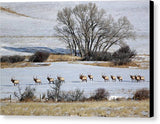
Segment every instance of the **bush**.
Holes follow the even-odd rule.
[[[94,95],[90,97],[90,99],[99,101],[100,100],[106,100],[104,99],[108,100],[109,94],[110,93],[103,88],[100,88],[96,90]]]
[[[47,94],[48,100],[52,100],[58,102],[56,101],[60,101],[60,90],[62,83],[61,81],[57,80],[55,80],[53,86],[51,86],[52,90],[53,91],[49,91],[48,89]]]
[[[124,46],[119,49],[113,53],[107,52],[95,52],[93,53],[91,52],[90,56],[84,58],[83,60],[92,61],[111,61],[116,65],[121,65],[126,64],[130,62],[131,62],[132,58],[134,58],[136,55],[136,53],[133,49],[132,51],[128,45],[127,45],[125,46]]]
[[[92,53],[92,56],[89,58],[85,60],[96,61],[108,61],[112,60],[112,54],[108,52],[95,52],[97,53]]]
[[[48,100],[52,100],[55,101],[55,92],[52,90],[53,91],[47,90],[47,98]]]
[[[10,60],[9,62],[9,57],[7,56],[2,56],[1,58],[1,62],[8,62],[9,64]]]
[[[9,59],[11,63],[19,62],[24,61],[25,57],[24,56],[20,56],[16,55],[14,56],[10,56]]]
[[[32,62],[43,62],[47,60],[49,56],[49,53],[45,51],[38,51],[33,54],[35,55],[30,56],[29,61]]]
[[[24,92],[22,93],[21,94],[21,89],[19,86],[18,89],[19,94],[16,92],[14,92],[14,94],[18,99],[20,101],[33,101],[34,97],[35,99],[35,93],[34,95],[35,91],[35,88],[31,88],[30,86],[28,87],[26,87]]]
[[[24,61],[25,57],[23,56],[15,55],[13,56],[2,56],[1,58],[1,62],[15,63],[18,62]]]
[[[133,49],[132,51],[128,45],[127,45],[123,47],[122,47],[113,53],[112,58],[112,62],[116,65],[123,65],[128,63],[132,61],[132,60],[136,55],[136,53]]]
[[[148,89],[139,89],[141,90],[137,90],[134,95],[133,98],[135,100],[142,100],[150,98],[150,93]]]
[[[61,95],[61,100],[64,101],[81,101],[85,99],[84,93],[85,92],[78,89],[74,90],[76,91],[62,92]]]

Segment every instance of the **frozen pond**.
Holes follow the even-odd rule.
[[[54,62],[56,63],[51,63],[51,65],[50,66],[40,67],[36,67],[16,68],[12,68],[0,69],[1,75],[1,80],[0,89],[1,93],[0,98],[5,98],[10,96],[8,95],[10,95],[14,96],[14,92],[18,90],[17,86],[13,86],[13,85],[10,80],[12,76],[13,77],[14,77],[20,81],[20,87],[24,90],[26,86],[30,86],[36,88],[36,94],[39,95],[45,93],[47,93],[47,90],[51,90],[51,88],[48,83],[47,76],[47,75],[51,75],[51,77],[56,78],[58,74],[59,75],[64,77],[65,78],[65,82],[62,86],[61,90],[68,91],[72,91],[76,89],[79,89],[84,90],[85,95],[88,96],[92,94],[97,88],[104,88],[109,92],[111,97],[109,98],[118,97],[131,97],[136,90],[138,89],[147,88],[149,89],[149,70],[138,69],[120,68],[102,67],[86,65],[78,64],[70,64],[66,62]],[[110,81],[106,82],[101,78],[102,73],[107,75],[108,76],[113,75],[117,76],[119,75],[123,77],[123,82],[119,82],[118,80],[115,82],[110,79]],[[83,73],[84,75],[91,74],[95,77],[93,81],[88,80],[86,84],[86,82],[82,82],[79,78],[79,74],[80,74]],[[131,81],[130,76],[131,75],[140,75],[145,76],[145,80],[146,81],[142,82]],[[33,78],[33,76],[37,76],[42,81],[42,85],[38,85],[34,83]]]

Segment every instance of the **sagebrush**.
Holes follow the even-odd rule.
[[[31,86],[26,87],[23,93],[22,92],[21,88],[18,86],[18,93],[16,92],[14,92],[15,97],[17,97],[19,101],[32,101],[36,98],[35,93],[36,89],[34,88],[29,87]]]
[[[108,91],[107,91],[103,88],[99,88],[96,90],[95,91],[94,95],[92,95],[89,99],[98,101],[101,100],[108,100],[109,95],[110,95]]]
[[[13,56],[2,56],[0,60],[1,60],[1,62],[13,63],[20,62],[24,61],[25,59],[25,57],[23,56],[15,55]]]
[[[139,89],[141,90],[137,90],[134,95],[133,98],[135,100],[143,100],[151,98],[150,97],[150,91],[147,89]]]

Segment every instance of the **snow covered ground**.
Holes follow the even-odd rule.
[[[133,93],[138,89],[146,88],[149,89],[149,70],[145,69],[146,70],[140,69],[118,68],[102,67],[86,65],[78,64],[70,64],[66,62],[54,62],[56,63],[51,63],[51,65],[49,66],[41,67],[37,67],[15,68],[10,68],[2,69],[0,70],[1,74],[1,80],[0,89],[1,93],[0,98],[5,98],[10,96],[8,95],[13,95],[15,91],[18,92],[18,87],[13,85],[10,80],[11,77],[15,77],[16,79],[20,80],[20,87],[24,90],[26,86],[30,86],[36,88],[36,93],[38,97],[40,94],[47,93],[47,90],[51,90],[51,88],[48,83],[47,79],[47,75],[51,75],[51,77],[56,78],[57,75],[63,76],[65,78],[65,82],[62,86],[61,90],[68,91],[72,91],[76,89],[79,89],[84,90],[85,95],[88,96],[92,95],[93,92],[98,88],[105,88],[110,94],[110,99],[112,99],[118,97],[126,97],[124,98],[132,97]],[[115,75],[116,76],[121,75],[123,78],[123,82],[116,81],[116,82],[112,81],[104,82],[104,81],[101,77],[102,72],[103,73],[109,76],[111,75]],[[88,82],[82,82],[79,78],[79,74],[81,73],[85,74],[83,75],[91,74],[94,76],[94,80],[92,81],[91,82],[88,78]],[[134,81],[131,81],[130,76],[131,74],[145,76],[145,80],[144,82],[140,82],[138,83]],[[33,78],[33,76],[36,76],[41,79],[42,83],[42,85],[38,85],[34,83]]]
[[[55,37],[1,37],[0,40],[0,54],[3,55],[29,55],[33,53],[35,53],[33,52],[40,49],[43,50],[49,50],[49,52],[55,52],[55,48],[57,52],[63,53],[63,49],[64,51],[66,48],[65,44],[57,38]],[[132,48],[130,49],[137,50],[135,51],[139,54],[149,54],[149,44],[148,37],[136,37],[138,38],[134,40],[136,41],[128,40],[125,42]],[[118,49],[116,46],[111,48],[110,52],[112,52]],[[65,51],[66,52],[70,50]],[[143,45],[143,49],[142,47]]]
[[[65,82],[62,86],[62,90],[74,90],[78,88],[84,91],[86,95],[90,95],[98,88],[105,88],[111,95],[111,99],[115,96],[124,97],[131,97],[134,91],[138,89],[145,88],[149,88],[149,70],[125,68],[111,68],[77,64],[69,64],[66,62],[58,62],[50,64],[52,66],[38,67],[12,68],[0,69],[0,89],[1,93],[0,98],[5,98],[10,96],[16,91],[18,91],[17,86],[13,86],[10,80],[11,77],[14,77],[20,80],[20,86],[23,90],[27,86],[35,87],[37,95],[44,93],[49,89],[51,90],[46,78],[48,74],[52,75],[55,79],[57,75],[61,75],[65,78]],[[85,2],[45,2],[43,3],[39,2],[29,3],[31,2],[25,3],[21,2],[17,3],[13,2],[14,3],[0,3],[0,7],[12,10],[10,12],[2,10],[0,12],[0,55],[26,55],[31,54],[34,50],[41,49],[52,51],[57,50],[55,51],[65,52],[65,44],[61,41],[55,37],[55,32],[52,28],[57,24],[56,17],[58,10],[61,10],[65,7],[73,7],[77,4]],[[131,48],[136,50],[138,54],[149,54],[149,0],[143,1],[129,1],[95,2],[99,8],[105,9],[107,13],[112,15],[116,19],[122,16],[126,16],[134,26],[137,36],[136,40],[127,40],[126,42]],[[123,76],[124,80],[123,82],[112,82],[111,80],[105,83],[101,77],[102,72],[109,76],[112,75],[118,76],[119,75]],[[142,75],[146,78],[145,82],[136,83],[131,81],[129,75],[131,74],[138,75]],[[86,83],[80,81],[79,76],[80,73],[86,74],[86,75],[91,73],[94,77],[94,81],[89,81]],[[35,85],[33,80],[33,76],[38,76],[42,81],[42,85]],[[114,46],[111,51],[115,50]]]

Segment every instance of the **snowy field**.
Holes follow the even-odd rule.
[[[58,52],[62,53],[64,52],[62,51],[66,49],[66,47],[64,43],[57,38],[55,37],[1,37],[0,40],[1,44],[0,45],[0,54],[3,55],[30,55],[34,53],[34,51],[39,50],[45,50],[49,52]],[[130,49],[136,50],[138,54],[149,54],[149,42],[147,37],[137,37],[136,41],[128,40],[125,42],[132,48]],[[118,49],[116,46],[111,48],[110,52],[112,52]],[[66,51],[64,51],[65,52],[70,51],[68,50]],[[142,48],[143,45],[143,50]]]
[[[20,87],[24,90],[26,86],[30,86],[36,88],[36,93],[38,97],[40,94],[47,93],[47,90],[51,90],[51,88],[48,83],[47,79],[47,75],[52,75],[50,76],[56,78],[57,75],[63,76],[65,78],[65,82],[62,86],[61,90],[66,91],[72,91],[76,89],[79,89],[84,90],[85,95],[88,96],[92,95],[93,92],[98,88],[105,88],[110,94],[110,99],[116,98],[119,97],[126,97],[124,98],[132,97],[134,92],[138,89],[146,88],[149,89],[149,70],[138,69],[118,68],[102,67],[86,65],[78,64],[69,64],[66,62],[54,62],[56,63],[51,63],[51,65],[46,67],[37,67],[15,68],[11,68],[1,69],[1,82],[0,89],[1,93],[0,97],[3,98],[9,97],[9,95],[10,95],[14,96],[14,92],[18,90],[17,86],[13,86],[13,85],[10,80],[11,77],[15,77],[16,79],[20,80]],[[112,81],[104,82],[104,81],[101,76],[102,72],[103,73],[109,76],[111,75],[115,75],[116,76],[121,75],[123,78],[123,82],[116,81],[116,82]],[[91,82],[88,78],[88,82],[82,82],[79,78],[79,74],[81,73],[85,74],[83,75],[91,74],[94,76],[94,80],[92,81]],[[131,81],[130,76],[132,74],[145,76],[145,80],[146,81],[142,82]],[[42,83],[42,85],[38,85],[34,83],[33,78],[33,76],[36,76],[41,79]]]
[[[13,93],[19,89],[11,83],[10,78],[14,77],[20,81],[20,87],[24,90],[26,86],[35,87],[37,96],[46,92],[51,89],[46,78],[48,74],[55,78],[58,74],[65,78],[65,82],[62,86],[62,90],[68,91],[78,89],[84,90],[85,95],[89,96],[98,88],[105,88],[111,95],[111,99],[115,97],[132,97],[133,93],[138,89],[145,88],[149,88],[149,70],[138,69],[128,68],[115,68],[92,66],[88,65],[76,64],[69,64],[66,62],[57,62],[50,65],[51,66],[38,67],[12,68],[0,69],[0,91],[1,93],[0,98],[6,98],[10,95],[14,96]],[[57,24],[56,20],[57,12],[65,7],[73,7],[80,3],[86,3],[84,2],[48,2],[40,3],[42,2],[26,3],[16,3],[0,3],[0,7],[10,9],[10,11],[2,10],[0,12],[0,56],[7,55],[29,55],[36,50],[45,50],[54,51],[65,52],[66,47],[64,43],[57,38],[53,27]],[[110,14],[117,20],[119,17],[126,16],[134,26],[137,37],[135,40],[127,40],[126,43],[139,54],[149,54],[149,3],[147,0],[140,2],[134,1],[126,2],[128,1],[110,2],[95,2],[99,8],[103,8],[109,14]],[[123,82],[111,82],[113,81],[104,82],[101,76],[102,72],[109,76],[112,75],[119,76],[117,75],[123,76]],[[86,74],[92,74],[94,77],[94,81],[82,82],[80,81],[79,76],[80,73]],[[145,76],[145,81],[139,83],[131,81],[129,75],[133,75],[131,74]],[[36,85],[33,80],[33,76],[36,76],[42,80],[42,85]],[[114,51],[118,48],[113,47],[110,51]]]

